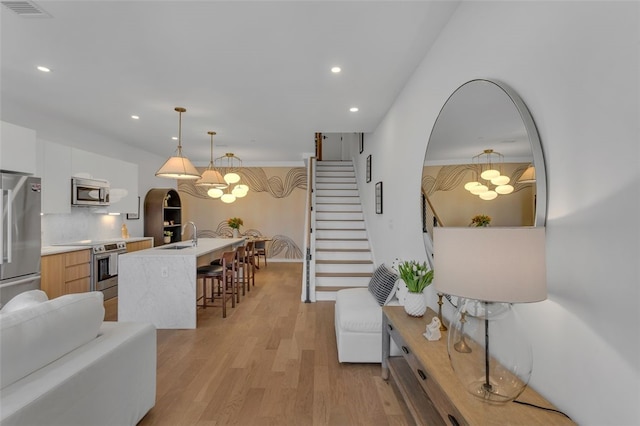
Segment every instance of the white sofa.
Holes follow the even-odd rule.
[[[53,300],[43,301],[38,289],[17,296],[4,306],[0,314],[0,425],[135,425],[155,404],[156,374],[156,332],[152,324],[104,322],[103,297],[101,291],[62,296]],[[26,303],[15,303],[16,299]]]

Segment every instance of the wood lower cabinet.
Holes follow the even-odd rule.
[[[91,249],[83,249],[81,250],[64,253],[48,255],[41,258],[41,289],[47,293],[50,300],[65,294],[87,292],[90,290],[91,262]]]
[[[147,240],[138,241],[132,242],[127,242],[126,245],[127,253],[133,252],[141,250],[148,249],[153,247],[153,240],[149,239]]]

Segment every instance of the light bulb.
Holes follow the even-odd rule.
[[[224,194],[222,190],[218,188],[212,188],[207,191],[208,196],[212,198],[219,198]]]
[[[478,195],[487,191],[488,191],[488,187],[484,185],[477,185],[470,190],[471,194],[476,195]]]
[[[514,187],[510,185],[500,185],[496,187],[495,190],[498,194],[504,195],[512,193],[514,191]]]
[[[502,175],[499,176],[491,179],[491,183],[497,186],[501,185],[505,185],[509,183],[510,182],[510,178],[506,176]]]
[[[492,169],[488,169],[481,173],[481,177],[486,180],[490,180],[499,176],[500,176],[500,172],[498,170]]]
[[[484,200],[491,200],[495,199],[498,195],[495,191],[491,190],[484,192],[479,194],[479,197]]]
[[[240,177],[237,173],[231,172],[226,174],[225,173],[224,180],[229,184],[231,184],[236,183],[240,181]]]
[[[232,194],[227,193],[223,195],[222,194],[221,200],[222,202],[227,203],[232,203],[236,200],[236,196],[235,196]]]
[[[464,185],[464,189],[469,191],[474,187],[480,185],[480,183],[476,181],[472,181],[474,182],[468,182]]]

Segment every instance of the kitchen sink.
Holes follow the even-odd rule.
[[[177,250],[189,248],[194,247],[190,245],[176,245],[174,246],[169,246],[161,247],[161,249],[170,250]]]

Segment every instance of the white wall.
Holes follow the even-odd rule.
[[[434,47],[422,62],[377,130],[365,136],[365,152],[358,155],[356,143],[353,149],[367,222],[377,262],[390,262],[397,257],[422,260],[426,257],[420,229],[420,174],[426,144],[436,116],[449,95],[462,84],[477,77],[501,80],[516,90],[530,109],[538,128],[546,159],[549,199],[547,227],[548,301],[517,307],[526,322],[534,349],[534,370],[530,385],[583,425],[640,425],[640,341],[639,324],[640,280],[638,268],[640,253],[639,99],[639,2],[468,2],[462,3]],[[384,181],[384,215],[374,214],[374,183]],[[364,183],[365,158],[371,153],[374,166],[371,184]]]
[[[174,180],[155,177],[155,172],[173,152],[167,151],[167,157],[161,157],[128,145],[126,141],[114,140],[97,133],[83,130],[82,126],[69,122],[64,137],[59,135],[59,124],[67,119],[38,114],[30,108],[28,114],[21,114],[19,103],[12,108],[12,112],[15,117],[26,116],[33,117],[31,122],[20,122],[8,116],[7,121],[36,131],[39,149],[44,141],[49,141],[77,148],[129,162],[138,164],[138,189],[141,200],[140,220],[127,220],[125,215],[108,218],[101,215],[89,215],[84,211],[74,209],[70,215],[44,215],[42,221],[44,245],[82,239],[120,238],[120,228],[122,223],[126,223],[131,237],[143,236],[143,206],[144,198],[148,190],[155,187],[177,188],[177,182]]]

